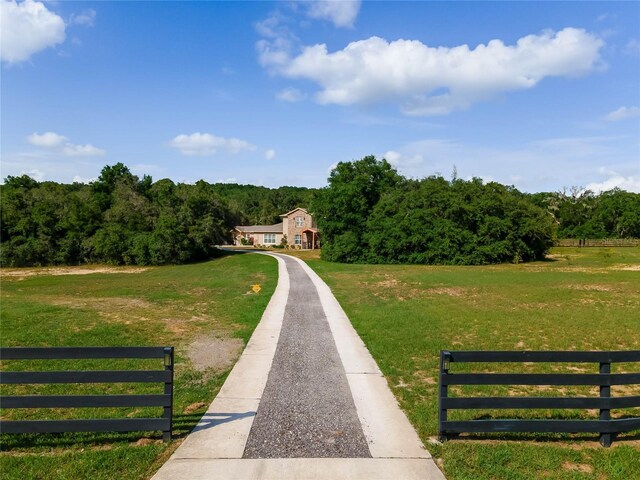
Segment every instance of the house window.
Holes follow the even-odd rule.
[[[298,227],[303,227],[304,225],[304,217],[298,216],[299,217],[295,217],[295,226]]]
[[[275,244],[276,242],[276,234],[274,233],[266,233],[268,234],[264,234],[264,243],[267,244]]]
[[[296,234],[295,237],[295,245],[301,245],[302,243],[302,236],[300,234]]]

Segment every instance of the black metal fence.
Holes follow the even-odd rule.
[[[640,384],[640,373],[611,373],[611,364],[625,362],[640,362],[640,350],[632,351],[608,351],[604,352],[582,351],[441,351],[439,390],[439,437],[444,440],[449,436],[461,433],[522,432],[574,433],[581,432],[600,433],[600,443],[606,447],[610,446],[615,434],[640,429],[640,417],[611,418],[611,410],[640,407],[640,396],[611,396],[611,386]],[[448,397],[448,387],[453,385],[532,385],[555,386],[599,386],[599,397]],[[506,419],[451,421],[447,418],[448,410],[455,409],[599,409],[599,420],[550,419],[540,420]],[[484,362],[497,362],[598,363],[599,374],[574,373],[543,373],[450,373],[450,365],[454,363]]]
[[[7,433],[99,432],[162,431],[164,441],[170,441],[172,432],[174,347],[72,347],[26,348],[0,348],[0,360],[66,360],[89,359],[162,359],[164,366],[163,370],[94,370],[72,371],[0,371],[0,385],[37,384],[87,384],[110,383],[164,383],[164,394],[101,395],[0,395],[0,409],[36,408],[157,407],[163,407],[163,416],[156,418],[125,418],[54,420],[0,420],[0,432]]]

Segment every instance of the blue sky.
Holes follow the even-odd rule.
[[[136,173],[191,183],[200,179],[266,185],[324,186],[332,165],[372,154],[389,160],[406,176],[451,175],[455,165],[459,178],[476,176],[513,185],[524,191],[552,191],[575,185],[600,190],[617,186],[640,193],[640,2],[123,2],[19,2],[2,0],[1,176],[27,174],[39,180],[88,181],[97,177],[103,165],[123,162]]]

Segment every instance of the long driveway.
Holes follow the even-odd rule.
[[[301,260],[287,255],[269,254],[277,259],[279,266],[278,285],[246,348],[218,394],[197,426],[153,478],[159,480],[188,478],[192,480],[282,480],[297,479],[320,480],[413,480],[444,479],[394,398],[382,374],[327,285]]]
[[[362,429],[339,354],[316,288],[303,268],[292,257],[283,257],[290,280],[290,288],[284,315],[282,329],[266,386],[245,449],[244,458],[346,457],[371,457]]]

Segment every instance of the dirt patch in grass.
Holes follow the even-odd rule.
[[[135,321],[145,321],[149,320],[149,315],[154,316],[153,313],[160,313],[158,307],[143,299],[127,297],[66,297],[68,296],[56,297],[44,296],[40,298],[52,305],[68,307],[74,309],[83,309],[95,311],[101,317],[112,321],[121,322],[128,325]]]
[[[494,438],[480,434],[473,434],[463,433],[454,441],[463,444],[497,445],[516,444],[521,444],[535,447],[548,448],[551,440],[553,446],[562,449],[574,451],[581,451],[599,450],[603,448],[598,439],[591,436],[586,436],[583,434],[566,434],[569,438],[566,440],[553,437],[546,438],[544,437],[527,439],[511,438],[506,437],[502,438]],[[634,448],[640,446],[640,440],[634,440],[622,437],[616,437],[616,439],[609,448],[613,449],[626,446]],[[566,463],[571,464],[571,462]]]
[[[375,283],[373,287],[380,288],[399,288],[397,287],[405,288],[408,286],[407,285],[394,278],[390,278],[383,281]]]
[[[52,305],[65,306],[73,308],[89,308],[100,311],[110,312],[116,310],[147,309],[153,306],[147,301],[139,298],[119,297],[106,297],[102,298],[90,297],[57,297],[48,300]]]
[[[607,285],[597,284],[573,284],[566,287],[573,290],[590,291],[610,291],[612,286]]]
[[[139,273],[149,270],[149,267],[50,267],[45,268],[4,269],[0,269],[0,276],[24,278],[33,276],[46,275],[52,276],[69,275],[85,275],[99,273],[111,274],[118,273],[132,274]]]
[[[452,297],[471,297],[475,295],[475,289],[471,289],[455,286],[439,285],[428,288],[423,287],[419,284],[404,282],[389,275],[385,275],[384,280],[376,282],[372,286],[374,291],[373,294],[377,297],[386,300],[393,298],[402,301],[410,299],[418,299],[438,295],[444,295]]]
[[[468,295],[468,289],[460,287],[440,287],[436,288],[425,289],[425,294],[446,295],[454,297],[459,297]]]
[[[429,374],[431,373],[421,370],[415,370],[414,374],[421,382],[430,385],[436,385],[438,384],[438,380],[434,377]]]
[[[401,281],[388,275],[385,275],[385,280],[377,282],[372,285],[373,295],[384,300],[394,299],[400,301],[404,301],[408,299],[414,299],[423,296],[424,291],[416,288],[409,284]]]
[[[582,473],[593,473],[593,468],[591,465],[585,464],[580,464],[569,462],[564,462],[562,466],[565,470],[581,472]]]
[[[137,447],[141,446],[145,446],[155,444],[161,444],[162,440],[158,439],[154,439],[146,437],[143,437],[129,445]]]
[[[518,265],[518,267],[527,272],[550,272],[548,271],[567,273],[576,273],[599,274],[607,274],[614,270],[610,267],[594,267],[574,266],[550,267],[546,265],[541,265],[538,263],[526,263]]]
[[[613,396],[631,396],[640,395],[640,385],[616,385],[611,387]],[[620,372],[615,372],[618,373]]]
[[[613,270],[634,271],[640,271],[640,264],[618,264],[620,265],[615,265],[611,267],[609,267]]]
[[[190,344],[188,351],[188,356],[194,368],[199,371],[203,371],[210,369],[216,372],[223,371],[231,366],[239,355],[244,345],[242,340],[237,338],[220,338],[213,336],[206,336],[198,339]]]
[[[194,412],[202,408],[207,406],[207,404],[203,402],[197,402],[191,404],[184,408],[183,413],[185,414],[189,414]]]

